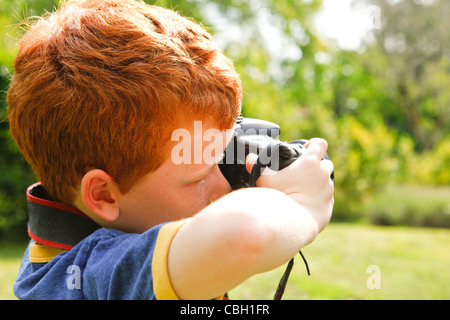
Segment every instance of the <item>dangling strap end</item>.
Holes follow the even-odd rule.
[[[310,270],[307,262],[305,257],[304,256],[300,250],[299,253],[303,260],[305,264],[308,276],[310,276]]]

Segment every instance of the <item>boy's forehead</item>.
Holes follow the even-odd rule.
[[[180,176],[184,177],[189,180],[208,174],[209,171],[222,160],[224,151],[233,134],[233,128],[225,130],[220,130],[210,121],[195,121],[195,123],[189,124],[181,128],[174,130],[171,141],[171,148],[169,156],[165,164],[167,168],[171,167],[174,170],[178,172]]]
[[[220,161],[220,159],[214,159],[222,153],[231,139],[234,131],[234,127],[228,129],[220,130],[211,120],[205,121],[196,120],[174,129],[171,134],[170,143],[170,156],[175,164],[183,163],[194,164],[210,163]],[[210,155],[214,155],[213,159],[211,159]],[[179,158],[181,155],[182,159]]]

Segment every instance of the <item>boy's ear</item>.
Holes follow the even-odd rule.
[[[81,196],[84,203],[89,210],[102,219],[111,222],[116,220],[119,216],[119,206],[117,201],[119,189],[117,184],[111,176],[104,171],[99,169],[93,169],[84,175],[81,182]]]

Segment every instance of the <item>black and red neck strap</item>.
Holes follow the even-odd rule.
[[[29,187],[27,191],[29,220],[28,221],[28,232],[31,238],[37,243],[47,246],[64,250],[70,250],[78,243],[96,230],[101,227],[77,208],[53,201],[44,188],[39,182]]]

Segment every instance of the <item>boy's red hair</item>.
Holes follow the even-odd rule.
[[[222,131],[232,126],[240,111],[241,95],[241,83],[230,60],[223,55],[207,32],[197,24],[169,10],[130,0],[66,1],[57,12],[37,21],[19,43],[19,51],[14,65],[15,71],[8,94],[10,128],[13,137],[45,187],[54,200],[69,204],[73,203],[76,188],[85,173],[94,168],[102,169],[111,175],[125,192],[142,176],[158,168],[169,153],[168,147],[172,131],[188,121],[211,118]]]

